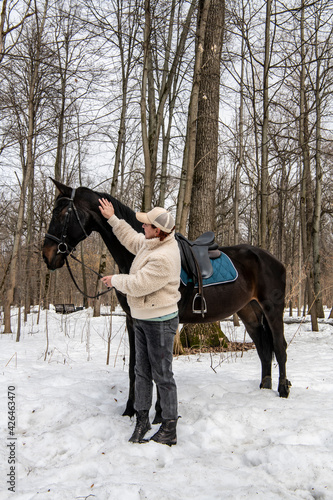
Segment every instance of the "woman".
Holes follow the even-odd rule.
[[[102,277],[102,281],[106,286],[115,288],[126,295],[134,322],[136,356],[135,361],[135,409],[137,413],[136,427],[129,441],[136,443],[145,442],[144,437],[150,428],[149,413],[152,401],[153,380],[159,392],[162,411],[162,423],[160,429],[150,438],[156,442],[171,446],[177,443],[176,429],[178,414],[177,390],[172,370],[173,346],[174,338],[178,325],[178,302],[180,298],[179,287],[181,266],[178,245],[174,236],[174,218],[165,208],[156,207],[147,213],[137,213],[136,218],[143,223],[144,234],[138,233],[126,222],[115,215],[112,203],[105,199],[100,199],[100,211],[111,226],[115,235],[128,250],[135,255],[129,274],[119,274]]]

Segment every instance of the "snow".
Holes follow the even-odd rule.
[[[1,391],[0,429],[0,499],[39,500],[52,499],[142,500],[287,499],[333,499],[333,326],[331,321],[321,321],[319,333],[312,332],[309,320],[284,325],[288,345],[287,374],[292,383],[289,399],[277,397],[278,367],[273,365],[273,390],[260,390],[260,363],[255,349],[243,353],[203,354],[175,357],[174,371],[178,387],[179,405],[178,444],[170,447],[152,442],[141,444],[127,443],[135,424],[134,420],[122,416],[127,399],[128,385],[128,340],[123,316],[117,315],[93,318],[91,310],[79,311],[65,316],[43,310],[38,325],[36,312],[30,313],[27,324],[22,324],[21,342],[15,343],[15,335],[0,335],[1,363],[0,369]],[[10,471],[8,441],[8,386],[15,386],[16,421],[15,438],[15,493],[8,491],[7,475]],[[222,328],[231,340],[244,340],[244,327],[236,327],[230,322],[222,322]],[[112,329],[110,365],[106,365],[107,336]],[[50,339],[45,361],[46,332]],[[154,425],[148,436],[158,429]]]

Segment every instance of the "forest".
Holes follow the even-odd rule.
[[[0,322],[5,333],[11,332],[11,309],[20,305],[25,319],[32,305],[46,308],[49,304],[66,303],[93,307],[97,315],[101,304],[109,304],[113,296],[105,295],[99,300],[84,299],[71,282],[66,267],[51,274],[42,260],[41,249],[53,209],[56,193],[52,178],[72,187],[84,186],[112,195],[135,210],[147,210],[156,205],[170,209],[176,218],[176,230],[192,239],[207,230],[213,230],[220,245],[247,243],[265,248],[283,262],[287,270],[287,307],[298,310],[299,316],[311,313],[313,331],[325,307],[333,307],[333,160],[332,119],[333,5],[331,0],[113,0],[2,0],[0,28],[0,305]],[[98,235],[93,234],[77,248],[77,256],[93,269],[112,273],[114,265]],[[72,268],[83,289],[95,293],[101,285],[94,274],[76,262]]]

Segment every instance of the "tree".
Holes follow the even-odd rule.
[[[23,2],[23,5],[17,5],[17,2],[8,2],[8,0],[3,0],[0,18],[0,64],[2,63],[5,56],[8,56],[13,47],[16,45],[22,32],[25,21],[34,14],[31,10],[31,0],[27,0],[27,2]],[[17,34],[16,39],[12,38],[10,45],[6,47],[6,37],[14,32]],[[10,23],[11,18],[14,18],[15,24]],[[22,12],[18,11],[22,7]]]
[[[300,24],[301,62],[300,85],[300,145],[302,152],[303,165],[302,180],[301,209],[301,221],[302,237],[303,259],[306,265],[307,273],[307,294],[312,322],[312,329],[318,332],[318,324],[317,319],[318,315],[323,316],[321,300],[320,273],[320,248],[319,241],[322,198],[321,135],[322,106],[325,101],[324,97],[332,83],[331,79],[326,77],[330,74],[331,64],[331,50],[326,49],[331,46],[332,31],[331,26],[328,31],[326,40],[320,41],[320,35],[316,33],[326,24],[321,20],[322,12],[316,3],[314,7],[315,33],[313,44],[311,28],[306,40],[306,12],[314,6],[305,0],[302,0]],[[311,99],[312,95],[315,109],[315,188],[313,194],[313,185],[311,173],[311,155],[310,151],[311,131]],[[306,46],[310,54],[315,54],[314,85],[311,85],[312,72],[312,64],[306,60]]]
[[[205,41],[205,36],[207,23],[207,19],[210,5],[210,0],[205,0],[202,5],[198,13],[197,28],[197,34],[195,48],[195,60],[191,95],[188,112],[187,127],[182,166],[177,205],[176,230],[184,234],[187,232],[187,225],[189,212],[191,204],[191,200],[193,181],[195,166],[195,154],[197,135],[198,109],[199,96],[201,76],[201,72]]]
[[[48,5],[48,0],[46,0],[44,6],[43,12],[40,14],[37,10],[35,13],[35,37],[33,40],[34,52],[34,56],[32,60],[31,70],[28,88],[27,103],[27,113],[26,117],[27,121],[26,144],[26,163],[22,165],[23,174],[17,220],[11,259],[5,304],[4,313],[5,322],[4,333],[11,333],[11,327],[10,308],[13,302],[16,283],[19,253],[23,226],[27,192],[30,186],[30,204],[33,197],[31,193],[34,170],[34,137],[36,128],[36,116],[37,108],[36,95],[38,95],[37,88],[39,82],[42,45],[46,16]],[[29,225],[31,230],[32,225],[30,221]]]
[[[320,5],[318,9],[316,9],[314,18],[315,28],[315,38],[314,42],[315,60],[316,65],[314,90],[315,98],[315,189],[314,209],[312,229],[313,243],[313,279],[314,297],[316,309],[316,313],[318,317],[324,317],[321,287],[321,259],[320,244],[322,201],[322,185],[323,181],[322,158],[322,123],[323,107],[326,102],[326,96],[329,94],[332,87],[332,79],[330,75],[332,72],[332,25],[326,33],[327,20],[324,14],[324,6]]]
[[[218,155],[219,110],[220,104],[219,96],[220,88],[221,59],[224,29],[224,23],[225,7],[224,0],[210,0],[207,6],[206,0],[201,0],[199,4],[198,18],[200,26],[200,17],[207,11],[207,19],[204,37],[204,46],[199,46],[197,50],[202,50],[199,87],[198,108],[196,125],[194,173],[193,178],[192,195],[189,218],[189,239],[194,239],[202,233],[215,227],[215,195],[217,175]],[[213,331],[219,338],[224,337],[218,324],[213,325],[186,325],[182,333],[188,337],[197,333],[207,338]]]
[[[73,185],[80,183],[114,193],[135,210],[142,208],[142,203],[171,206],[177,203],[177,231],[188,234],[190,208],[195,211],[196,195],[208,202],[210,216],[205,215],[206,225],[192,232],[193,237],[207,228],[216,230],[216,240],[222,244],[247,242],[258,246],[266,238],[265,246],[287,265],[291,307],[299,301],[303,284],[314,296],[305,300],[307,306],[321,298],[326,305],[332,302],[331,230],[332,218],[332,148],[330,138],[332,131],[332,1],[322,0],[287,3],[258,0],[234,0],[227,4],[224,48],[221,60],[219,106],[219,140],[207,130],[206,144],[214,136],[214,145],[199,149],[200,129],[209,90],[203,86],[202,78],[206,78],[208,29],[212,23],[207,18],[212,0],[185,0],[165,2],[129,0],[112,0],[102,3],[93,0],[61,1],[48,5],[39,58],[36,66],[37,42],[45,0],[3,0],[1,4],[0,57],[0,168],[5,170],[0,182],[1,299],[5,297],[4,283],[9,286],[10,262],[18,242],[18,228],[21,235],[19,246],[20,280],[16,279],[13,304],[26,299],[26,312],[30,303],[29,294],[37,301],[33,262],[37,262],[37,244],[42,240],[53,200],[47,177],[55,176]],[[67,278],[65,270],[50,277],[50,299],[64,301],[58,287]],[[98,269],[97,241],[93,235],[82,247]],[[143,39],[145,15],[146,19],[146,74],[143,69]],[[41,286],[46,281],[44,265],[37,278]],[[91,292],[96,281],[87,273],[87,287]],[[141,94],[143,98],[145,128],[141,126]],[[199,185],[201,174],[210,178],[201,189]],[[25,191],[21,227],[17,216],[22,214],[21,193]],[[77,298],[76,292],[69,286],[67,299]],[[38,65],[39,70],[36,86],[31,76]],[[28,106],[30,91],[34,88],[33,108]],[[192,212],[191,225],[202,215]],[[27,177],[28,158],[34,170]],[[213,182],[216,161],[217,181]],[[305,286],[305,267],[309,278]]]
[[[196,5],[196,0],[192,0],[183,23],[181,32],[175,46],[172,61],[168,65],[168,59],[170,55],[170,40],[167,44],[167,50],[164,54],[164,60],[162,64],[164,68],[157,99],[155,96],[155,88],[153,71],[152,20],[151,4],[150,0],[145,0],[145,10],[143,68],[140,105],[141,114],[142,139],[145,167],[144,179],[143,210],[148,211],[151,207],[156,176],[157,164],[157,157],[160,134],[164,117],[165,107],[167,100],[171,93],[176,76],[178,67],[182,60],[185,49],[185,45],[189,32]],[[171,3],[171,12],[173,12],[175,3]],[[169,35],[172,30],[172,23],[169,26]],[[159,49],[155,44],[155,50]],[[171,109],[167,110],[170,114]]]
[[[215,194],[217,173],[218,155],[219,102],[222,45],[223,41],[225,7],[224,0],[211,0],[209,5],[201,66],[201,75],[199,87],[198,113],[197,120],[195,158],[195,165],[189,221],[189,238],[194,239],[206,230],[214,228],[215,224]],[[202,0],[199,4],[199,18],[204,10],[206,2]]]
[[[260,222],[260,246],[267,249],[267,229],[268,207],[268,191],[269,187],[268,164],[268,146],[269,136],[268,132],[269,118],[269,71],[271,55],[270,52],[270,34],[271,12],[271,0],[267,0],[266,5],[265,42],[263,73],[263,117],[262,128],[261,151],[261,182],[260,197],[261,201]]]

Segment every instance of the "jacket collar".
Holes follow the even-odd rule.
[[[154,249],[159,247],[176,239],[174,237],[174,232],[173,232],[165,238],[164,241],[160,241],[158,237],[150,239],[145,239],[145,243],[146,247],[150,249]]]

